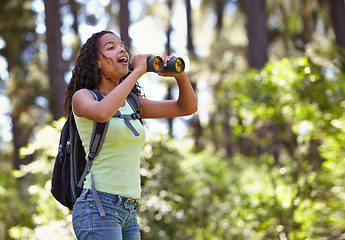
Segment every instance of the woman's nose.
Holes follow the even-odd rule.
[[[119,53],[123,53],[127,51],[126,50],[124,47],[120,47],[119,52]]]

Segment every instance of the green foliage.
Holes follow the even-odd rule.
[[[30,219],[30,214],[32,210],[31,203],[28,199],[28,194],[24,186],[21,185],[19,181],[24,181],[24,179],[20,180],[14,179],[11,173],[10,173],[3,168],[0,172],[0,239],[7,239],[8,237],[7,229],[18,224],[24,226],[28,227],[32,227]]]
[[[251,71],[236,75],[223,84],[218,96],[220,104],[232,111],[228,123],[233,129],[231,138],[235,149],[232,155],[223,155],[223,151],[210,146],[198,153],[192,153],[187,140],[181,141],[160,137],[150,140],[143,149],[141,170],[142,180],[142,201],[138,212],[142,239],[279,239],[286,237],[290,239],[314,239],[331,236],[341,238],[342,227],[345,223],[344,208],[345,197],[344,184],[345,152],[342,146],[345,135],[344,109],[345,105],[343,99],[345,87],[335,67],[331,69],[321,69],[306,58],[284,59],[280,62],[271,63],[260,71]],[[15,219],[9,233],[14,240],[30,235],[31,239],[40,239],[43,230],[60,232],[63,228],[67,239],[73,239],[70,212],[58,204],[50,195],[50,176],[57,147],[59,133],[63,119],[38,131],[33,142],[21,150],[21,154],[34,156],[36,161],[13,174],[17,177],[26,178],[28,206],[18,212],[27,216],[24,223]],[[10,205],[8,198],[4,203]]]
[[[150,140],[144,148],[142,159],[142,199],[139,211],[142,239],[307,239],[343,239],[345,220],[345,192],[344,187],[345,153],[343,145],[345,134],[344,96],[345,92],[344,77],[337,66],[341,60],[341,54],[335,58],[339,49],[330,50],[333,40],[333,33],[329,33],[330,20],[323,11],[327,1],[320,1],[310,4],[305,1],[267,1],[270,44],[269,54],[271,59],[279,59],[283,56],[307,55],[311,58],[285,58],[280,61],[270,63],[260,71],[244,69],[246,65],[247,42],[245,31],[245,17],[242,13],[244,1],[228,1],[232,7],[226,6],[224,31],[212,45],[213,35],[208,20],[214,21],[214,15],[207,11],[201,12],[194,8],[194,30],[196,47],[203,57],[192,59],[190,75],[195,82],[205,80],[208,94],[217,91],[215,102],[207,103],[210,122],[202,124],[195,139],[203,143],[199,153],[193,153],[187,142],[161,137]],[[21,128],[21,139],[33,138],[31,142],[19,152],[20,157],[33,161],[16,172],[11,168],[8,160],[1,161],[0,176],[0,239],[74,239],[70,211],[60,205],[50,194],[50,178],[63,119],[41,128],[35,127],[45,121],[48,106],[38,100],[49,99],[49,88],[46,73],[46,52],[44,38],[36,30],[37,14],[31,7],[31,1],[21,0],[1,1],[0,28],[1,41],[5,42],[0,54],[5,57],[8,64],[9,77],[6,83],[7,96],[11,99],[13,125]],[[143,13],[146,7],[151,16],[168,20],[165,3],[144,3]],[[86,21],[95,23],[94,13],[87,13]],[[215,7],[219,1],[203,1]],[[318,24],[318,30],[314,27],[316,19]]]
[[[6,237],[1,239],[7,239],[11,236],[11,239],[57,239],[75,239],[72,233],[70,212],[59,204],[52,196],[50,192],[50,188],[51,184],[50,180],[55,157],[57,152],[60,133],[65,119],[62,119],[56,122],[53,122],[51,126],[47,126],[37,130],[32,141],[26,147],[22,148],[19,155],[23,158],[30,156],[36,159],[32,163],[21,167],[21,170],[13,170],[3,178],[5,180],[1,196],[4,197],[1,202],[3,216],[0,217],[1,223],[5,225],[8,232],[4,231]],[[0,174],[6,174],[1,171]]]
[[[342,227],[345,223],[344,208],[345,197],[344,184],[345,152],[342,146],[345,135],[344,109],[345,105],[343,99],[345,87],[335,67],[331,69],[321,69],[306,58],[284,59],[280,62],[271,63],[260,71],[251,71],[236,75],[223,84],[218,96],[220,104],[231,110],[229,123],[233,129],[232,134],[233,154],[225,156],[223,152],[210,146],[198,153],[192,153],[187,140],[181,141],[159,137],[150,140],[143,149],[141,170],[142,180],[142,199],[139,211],[142,239],[277,239],[285,237],[292,239],[313,239],[332,236],[341,236]],[[21,219],[6,214],[1,217],[4,228],[8,226],[10,236],[14,239],[40,239],[44,231],[65,233],[66,239],[73,239],[70,212],[55,201],[50,194],[50,176],[57,147],[59,132],[65,119],[63,119],[37,131],[32,142],[19,153],[23,156],[33,156],[37,160],[18,171],[12,173],[16,178],[4,177],[0,179],[4,186],[0,192],[7,193],[12,188],[18,188],[17,184],[28,191],[14,191],[13,195],[1,194],[5,198],[2,202],[4,211],[17,201],[21,207],[10,212],[17,212]],[[20,200],[23,193],[27,203]],[[16,180],[25,178],[25,182]]]
[[[259,233],[263,232],[266,237],[278,238],[280,233],[292,239],[315,238],[341,234],[341,225],[344,221],[343,207],[344,199],[344,189],[340,186],[344,184],[344,162],[345,152],[342,147],[345,136],[344,127],[344,102],[345,86],[338,69],[334,66],[328,69],[322,69],[305,58],[291,59],[286,58],[281,61],[268,64],[262,71],[251,71],[239,74],[224,83],[218,95],[219,101],[231,110],[232,116],[237,121],[232,121],[234,144],[237,150],[245,156],[257,156],[245,160],[250,166],[254,164],[252,160],[257,161],[266,166],[260,171],[269,175],[270,181],[265,181],[263,176],[259,181],[270,197],[261,195],[263,192],[252,192],[253,196],[257,194],[266,220],[260,220],[255,231]],[[252,198],[250,204],[256,201]]]
[[[179,148],[187,145],[179,144],[176,141],[160,139],[159,141],[152,142],[144,148],[144,158],[142,164],[142,177],[143,191],[140,210],[139,214],[141,222],[142,232],[142,239],[220,239],[229,236],[228,229],[230,225],[228,218],[231,204],[228,200],[230,199],[229,186],[231,182],[231,175],[228,175],[228,168],[227,163],[222,161],[210,148],[198,154],[190,154],[184,155]]]

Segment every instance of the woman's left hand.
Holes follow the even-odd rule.
[[[177,77],[185,72],[178,73],[170,72],[157,72],[158,75],[165,77]],[[165,67],[166,67],[169,61],[177,57],[173,55],[162,55],[163,65]]]
[[[194,113],[198,110],[197,103],[195,93],[186,73],[184,71],[180,73],[172,72],[157,72],[158,75],[165,77],[174,77],[178,86],[179,91],[177,100],[172,100],[154,101],[146,99],[140,99],[142,106],[142,118],[169,118],[189,115]],[[168,62],[175,58],[172,54],[171,56],[163,55],[162,57],[164,66],[166,66]]]

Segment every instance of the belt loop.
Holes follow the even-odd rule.
[[[123,199],[126,201],[123,201],[123,205],[125,209],[129,209],[128,204],[129,199],[127,198]]]
[[[137,210],[138,209],[140,205],[138,200],[135,200],[135,210]]]
[[[87,197],[89,193],[89,189],[84,189],[86,190],[83,195],[82,199],[85,200],[86,200]]]
[[[118,206],[122,203],[122,199],[121,196],[118,195],[118,200],[116,204],[116,206]]]

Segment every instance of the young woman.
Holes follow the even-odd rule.
[[[89,152],[89,145],[94,122],[105,122],[109,120],[109,127],[99,155],[94,159],[91,171],[86,178],[83,191],[74,206],[72,214],[74,231],[78,239],[140,239],[139,227],[136,217],[136,210],[141,191],[140,182],[140,153],[145,141],[145,130],[139,120],[132,120],[131,123],[140,135],[136,137],[125,124],[124,119],[112,117],[119,109],[122,114],[131,114],[133,111],[125,99],[131,91],[140,97],[142,108],[142,118],[165,118],[183,116],[193,114],[197,109],[195,94],[185,72],[179,73],[157,73],[162,77],[175,77],[179,90],[178,100],[155,101],[144,99],[137,81],[147,70],[147,58],[153,55],[147,54],[141,54],[133,57],[133,71],[128,75],[129,56],[124,45],[115,33],[108,31],[102,31],[92,35],[82,47],[74,68],[72,78],[66,91],[65,110],[67,114],[73,111],[79,134],[82,140],[85,152]],[[105,214],[101,216],[91,189],[91,174],[93,178],[93,182]],[[99,92],[105,97],[100,101],[96,101],[92,93],[88,89]],[[175,56],[162,56],[164,66]]]

